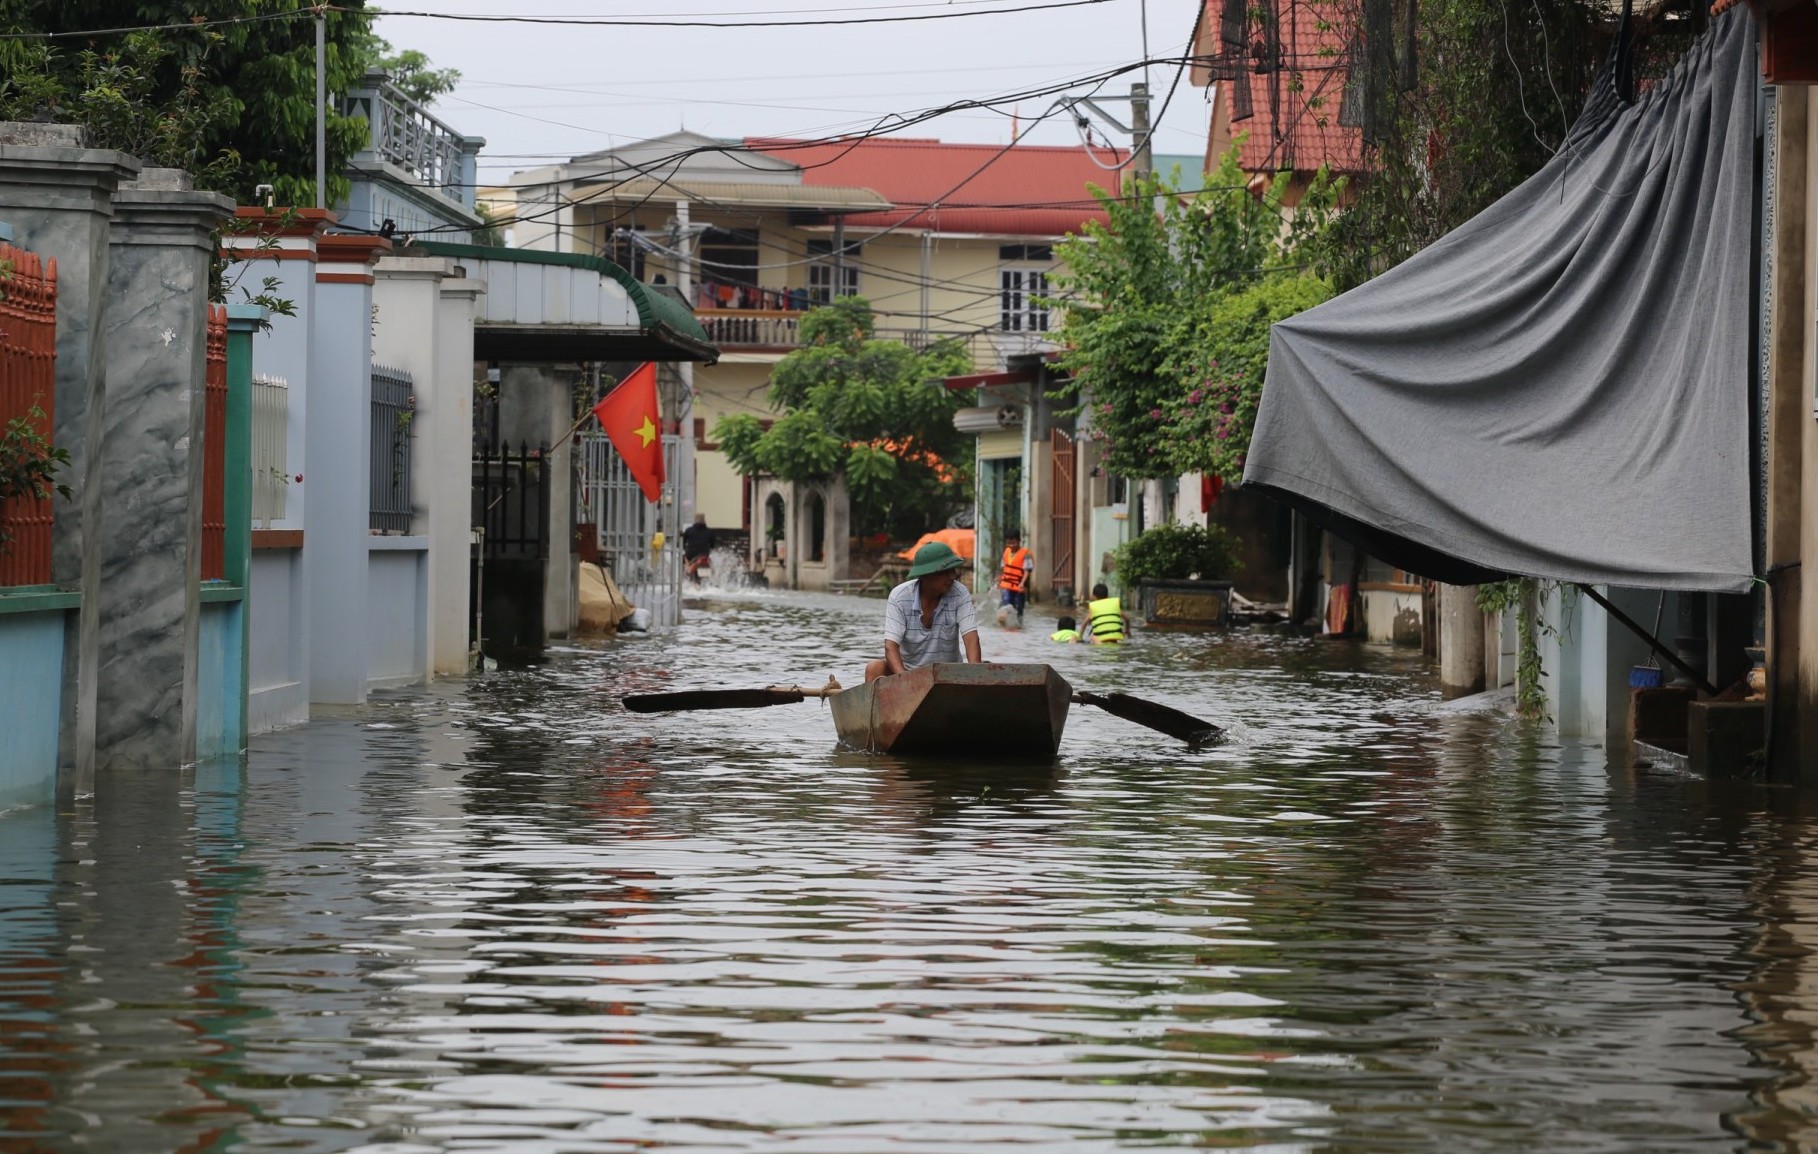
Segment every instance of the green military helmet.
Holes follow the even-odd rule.
[[[924,545],[916,551],[907,576],[912,579],[948,570],[961,568],[964,564],[963,560],[949,545],[935,540]]]

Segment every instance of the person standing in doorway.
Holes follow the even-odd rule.
[[[1005,609],[1014,610],[1018,627],[1022,624],[1028,589],[1033,569],[1032,552],[1021,544],[1020,531],[1010,530],[1007,535],[1002,559],[999,586],[1001,590],[999,621],[1005,621]]]
[[[983,662],[975,610],[970,592],[956,580],[964,562],[945,542],[930,542],[916,551],[906,581],[893,588],[887,600],[884,629],[884,658],[868,662],[864,680],[868,681],[936,663]]]

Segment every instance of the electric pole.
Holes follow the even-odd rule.
[[[1131,116],[1132,150],[1132,172],[1138,181],[1146,181],[1153,175],[1149,95],[1148,84],[1141,82],[1132,84],[1130,98],[1132,112]]]
[[[315,153],[316,185],[315,208],[326,208],[326,128],[327,108],[325,62],[325,16],[323,7],[317,6],[315,21]]]

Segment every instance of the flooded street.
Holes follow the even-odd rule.
[[[1211,1147],[1275,1151],[1683,1151],[1811,1149],[1814,977],[1806,952],[1818,891],[1806,862],[1816,826],[1799,794],[1604,768],[1602,749],[1557,744],[1498,716],[1447,714],[1418,654],[1258,634],[1141,636],[1124,649],[1052,646],[1033,611],[1027,633],[983,632],[988,660],[1051,660],[1077,688],[1120,690],[1172,704],[1232,729],[1228,745],[1199,753],[1113,717],[1076,706],[1054,768],[923,765],[838,751],[822,704],[650,717],[618,708],[624,693],[854,679],[878,640],[881,601],[751,594],[692,609],[678,633],[572,646],[542,666],[404,693],[255,742],[249,760],[162,779],[103,780],[99,800],[64,818],[34,811],[0,817],[0,1151],[789,1152],[804,1154]]]

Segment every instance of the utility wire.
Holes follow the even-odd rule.
[[[947,10],[917,15],[836,17],[804,20],[708,20],[672,17],[546,17],[503,14],[456,14],[371,8],[363,10],[376,16],[441,19],[451,21],[593,27],[786,28],[801,27],[888,24],[946,20],[1092,6],[1114,2],[1110,0],[1050,0],[1050,2],[966,11]]]
[[[846,146],[839,155],[799,166],[810,169],[831,164],[867,140],[889,135],[956,111],[1052,95],[1080,85],[1090,85],[1094,93],[1113,78],[1142,68],[1144,61],[1119,66],[1085,78],[1044,85],[1034,89],[977,100],[964,100],[906,115],[894,113],[879,119],[869,131],[851,136],[781,141],[764,150],[774,154],[838,144]],[[744,145],[716,142],[679,151],[642,167],[620,163],[620,167],[635,173],[590,190],[593,199],[663,166],[677,172],[681,162],[691,156],[717,152],[741,163],[747,163],[738,154],[746,150]],[[501,218],[493,223],[501,227],[518,223],[527,223],[559,214],[569,204],[558,202],[547,210]],[[1027,133],[1026,129],[958,187],[972,180]],[[427,230],[417,235],[466,230],[460,226],[450,225]],[[1030,128],[1060,109],[1058,103],[1030,124]],[[563,184],[588,179],[588,174],[569,174]],[[607,176],[616,170],[605,170],[591,175]],[[638,203],[645,203],[655,195],[655,189]]]
[[[175,31],[294,20],[313,20],[317,12],[311,7],[288,11],[274,12],[245,16],[187,20],[182,22],[61,31],[16,31],[0,32],[0,41],[23,41],[85,38],[141,32]],[[345,13],[346,9],[331,7],[327,10]]]

